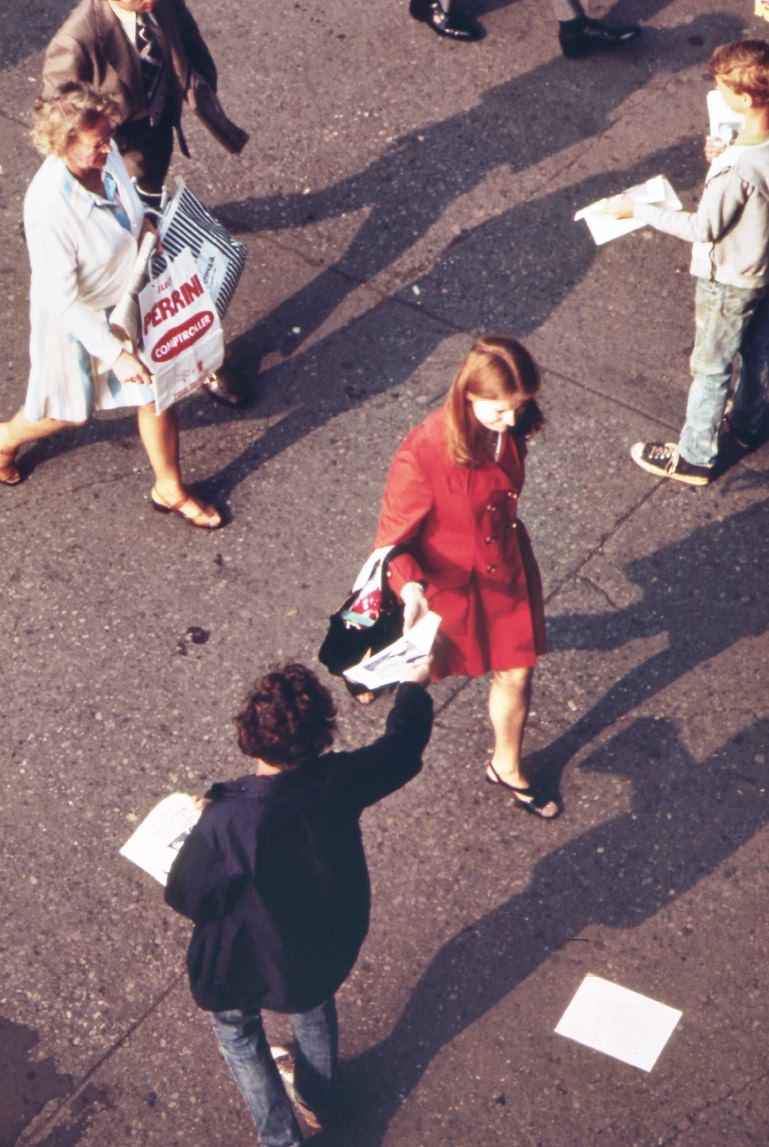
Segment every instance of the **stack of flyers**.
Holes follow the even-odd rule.
[[[600,245],[645,226],[644,221],[635,218],[617,219],[603,211],[608,201],[604,198],[578,211],[574,217],[575,221],[584,219],[596,244]],[[620,193],[635,201],[659,205],[675,210],[681,210],[683,205],[665,175],[659,175]]]

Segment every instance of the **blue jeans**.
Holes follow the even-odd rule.
[[[236,1080],[256,1126],[263,1147],[298,1147],[303,1141],[293,1110],[269,1047],[259,1011],[247,1012],[235,1009],[212,1014],[212,1022],[222,1053]],[[330,1108],[338,1048],[338,1030],[335,1003],[332,997],[314,1010],[289,1016],[296,1042],[295,1069],[295,1093],[313,1111],[322,1112]]]
[[[684,459],[694,465],[711,466],[716,462],[719,432],[728,396],[734,359],[739,353],[742,361],[729,419],[736,431],[754,435],[760,430],[769,392],[769,288],[750,290],[698,278],[695,296],[696,339],[690,362],[693,379],[689,392],[685,424],[679,437],[679,450]]]

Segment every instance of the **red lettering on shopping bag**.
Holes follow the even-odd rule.
[[[191,316],[183,323],[170,329],[154,347],[151,353],[151,357],[154,362],[163,363],[174,357],[191,346],[206,334],[214,322],[215,315],[210,311],[203,311]]]
[[[174,317],[178,311],[189,306],[204,293],[204,286],[197,273],[192,278],[182,283],[166,295],[161,296],[144,316],[143,325],[143,332],[146,337],[150,326],[158,326],[167,319]]]

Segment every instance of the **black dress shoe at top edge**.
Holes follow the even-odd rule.
[[[483,36],[483,31],[479,25],[465,16],[460,16],[455,13],[447,13],[443,8],[439,0],[410,0],[409,11],[413,18],[428,25],[437,34],[447,38],[467,42],[480,40]]]
[[[588,17],[580,17],[559,24],[559,41],[563,55],[570,58],[581,58],[600,51],[609,50],[622,46],[638,37],[641,32],[640,27],[611,25]]]

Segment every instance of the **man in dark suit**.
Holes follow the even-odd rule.
[[[75,80],[86,81],[115,100],[122,118],[115,132],[116,142],[144,200],[151,205],[157,201],[168,172],[176,133],[182,154],[189,155],[181,124],[183,106],[188,106],[228,151],[239,153],[249,136],[227,118],[216,94],[218,70],[185,0],[81,0],[54,36],[46,52],[43,74],[43,96],[48,99],[60,85]],[[231,367],[208,378],[206,388],[213,397],[229,405],[239,405],[243,398],[233,384]]]

